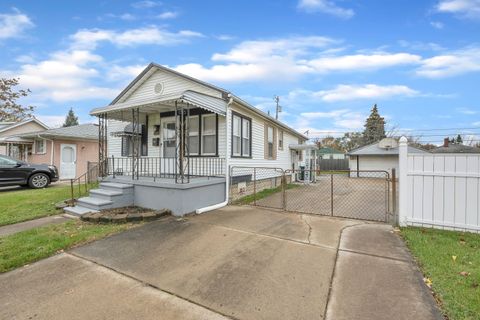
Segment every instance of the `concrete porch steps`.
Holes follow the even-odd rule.
[[[99,188],[90,190],[88,197],[78,198],[76,206],[63,208],[65,212],[78,216],[81,216],[90,212],[97,212],[101,210],[129,206],[133,205],[134,203],[133,185],[121,183],[103,182],[99,184]]]

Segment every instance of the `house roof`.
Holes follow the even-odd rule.
[[[29,138],[41,137],[46,138],[67,138],[93,140],[98,140],[98,125],[94,124],[82,124],[74,126],[67,127],[63,127],[30,133],[19,135],[20,137]]]
[[[150,75],[157,69],[176,75],[218,91],[222,93],[223,100],[227,101],[229,95],[239,104],[244,107],[255,113],[261,117],[276,124],[297,136],[307,141],[309,138],[283,123],[273,118],[266,113],[258,109],[227,90],[184,74],[169,68],[153,62],[152,62],[108,105],[111,106],[118,104],[122,97],[141,85],[148,77]],[[109,110],[106,108],[96,108],[91,112],[96,112],[99,110]]]
[[[392,148],[387,149],[379,147],[379,142],[375,142],[375,143],[360,147],[351,151],[346,154],[351,155],[363,155],[368,156],[381,155],[398,155],[399,153],[399,149],[398,147]],[[425,151],[411,146],[408,146],[408,153],[429,153]]]
[[[449,144],[447,147],[443,146],[430,150],[430,152],[435,153],[480,153],[480,148],[478,148],[461,144]]]
[[[31,122],[35,122],[46,129],[50,128],[49,127],[39,120],[34,117],[32,117],[16,122],[0,122],[0,133],[3,132],[7,131],[20,126]]]
[[[318,150],[318,154],[343,154],[345,153],[341,151],[330,147],[323,147]]]

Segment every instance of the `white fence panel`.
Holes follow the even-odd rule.
[[[406,139],[401,139],[400,148],[400,189],[399,220],[401,225],[418,225],[435,227],[447,229],[480,232],[480,154],[408,154]]]

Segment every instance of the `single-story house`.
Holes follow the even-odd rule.
[[[80,214],[88,211],[133,204],[154,209],[166,208],[172,210],[174,214],[181,215],[215,205],[224,205],[228,199],[228,187],[231,179],[237,183],[251,180],[253,175],[231,168],[246,167],[256,167],[277,168],[281,170],[298,169],[305,151],[298,147],[309,139],[305,136],[226,90],[154,63],[150,63],[109,105],[93,109],[90,114],[99,118],[100,161],[104,178],[100,188],[91,192],[89,197],[79,199],[76,207],[67,209],[72,213]],[[270,170],[272,175],[261,178],[279,182],[280,171]]]
[[[430,150],[431,153],[480,153],[480,148],[465,145],[456,143],[450,143],[449,138],[445,138],[444,140],[444,144],[441,146]]]
[[[33,141],[30,139],[25,139],[18,136],[18,135],[27,133],[44,131],[50,128],[49,127],[36,118],[32,117],[16,122],[0,122],[0,154],[9,156],[21,160],[26,161],[28,157],[32,152]]]
[[[352,150],[348,152],[349,158],[349,167],[351,171],[387,171],[390,175],[392,172],[391,168],[395,168],[398,176],[399,162],[399,155],[398,140],[394,138],[385,138],[380,141]],[[408,145],[408,153],[429,153],[425,151]]]
[[[31,142],[32,148],[25,161],[32,163],[42,163],[54,165],[58,168],[60,179],[71,179],[76,178],[87,172],[89,162],[94,163],[98,163],[98,125],[94,124],[83,124],[74,126],[57,128],[17,135],[16,137]]]
[[[345,159],[345,153],[339,150],[329,147],[323,147],[318,149],[317,155],[319,159]]]

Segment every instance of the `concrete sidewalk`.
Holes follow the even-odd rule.
[[[53,216],[49,216],[41,218],[30,220],[0,227],[0,236],[6,236],[17,233],[23,231],[35,228],[53,224],[57,224],[65,222],[71,219],[61,215],[55,215]]]
[[[0,297],[0,318],[27,318],[34,315],[36,319],[87,318],[124,319],[138,318],[152,319],[204,319],[325,319],[414,319],[441,319],[434,302],[402,241],[389,226],[335,218],[279,212],[249,207],[228,207],[213,212],[180,220],[172,218],[150,223],[76,249],[0,276],[0,286],[5,294]]]

